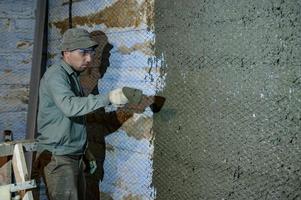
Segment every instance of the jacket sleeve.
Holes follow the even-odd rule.
[[[101,107],[108,105],[110,103],[108,95],[93,95],[91,94],[86,97],[79,97],[75,95],[71,88],[70,82],[65,74],[57,74],[54,76],[49,77],[46,79],[48,86],[48,90],[54,101],[57,107],[63,112],[65,116],[70,117],[82,116],[95,110]]]

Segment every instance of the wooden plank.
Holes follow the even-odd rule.
[[[13,155],[14,144],[10,144],[10,142],[8,143],[1,143],[0,146],[0,157],[9,156]]]
[[[28,171],[27,168],[22,144],[15,144],[14,149],[13,157],[12,162],[14,174],[14,176],[17,184],[18,183],[24,182],[29,179]],[[20,191],[20,193],[21,197],[27,196],[26,195],[25,191]]]
[[[27,191],[22,199],[23,200],[33,200],[33,195],[31,191]]]
[[[35,26],[34,41],[32,61],[31,77],[30,82],[29,99],[27,119],[26,139],[34,139],[36,134],[37,124],[36,124],[38,105],[38,99],[39,85],[40,79],[46,69],[47,51],[47,40],[48,8],[48,0],[38,0],[36,4],[36,18],[35,16],[36,21]],[[29,172],[31,172],[33,156],[31,152],[26,155],[26,159],[28,166]]]
[[[11,184],[10,183],[11,188],[10,186],[10,191],[13,192],[15,192],[23,190],[29,190],[35,188],[36,188],[36,183],[34,179],[24,182]]]
[[[34,151],[36,150],[36,146],[37,144],[35,140],[21,140],[19,141],[14,141],[10,142],[0,143],[0,157],[8,156],[12,156],[14,152],[14,145],[18,143],[23,145],[26,151]]]
[[[43,54],[44,38],[45,38],[44,29],[46,17],[47,0],[37,0],[36,18],[35,29],[34,40],[32,64],[29,95],[29,101],[27,119],[27,126],[26,139],[33,139],[36,133],[36,121],[38,105],[38,98],[39,84],[42,73],[42,67],[44,72],[46,66],[42,66],[43,61],[43,57],[42,52]]]
[[[11,169],[12,167],[12,162],[10,157],[0,157],[0,186],[2,185],[6,185],[11,183],[12,181],[12,175],[11,177],[12,173]]]
[[[0,194],[1,200],[11,200],[11,198],[10,185],[6,185],[4,186],[0,186]]]
[[[23,148],[22,144],[15,144],[13,157],[12,161],[14,173],[15,179],[17,183],[24,182],[27,180],[28,180],[28,173],[26,164],[25,159]]]

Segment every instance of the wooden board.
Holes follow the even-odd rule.
[[[12,161],[15,178],[15,179],[17,183],[22,182],[26,182],[24,181],[28,180],[28,173],[25,160],[23,148],[22,144],[16,144],[14,148],[14,152]]]
[[[0,186],[10,184],[12,181],[12,176],[11,178],[12,173],[11,169],[12,165],[11,157],[5,156],[7,157],[0,157]]]
[[[14,148],[15,144],[22,144],[24,147],[26,151],[34,151],[36,150],[36,146],[37,144],[35,140],[21,140],[17,141],[14,141],[10,142],[0,143],[0,157],[9,156],[13,155],[14,151]]]
[[[23,146],[20,142],[19,144],[15,144],[14,149],[13,157],[12,162],[14,174],[16,182],[17,183],[24,182],[28,180],[29,180],[27,167],[26,164],[23,148]],[[33,200],[33,196],[31,191],[26,191],[28,192],[22,191],[21,190],[20,194],[23,200]]]
[[[6,185],[4,186],[0,186],[0,194],[1,200],[11,200],[10,185]]]

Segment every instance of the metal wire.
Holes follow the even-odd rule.
[[[160,71],[161,61],[155,57],[153,45],[155,40],[153,32],[148,24],[145,20],[147,12],[147,8],[145,3],[136,1],[107,1],[90,0],[88,1],[73,1],[72,6],[72,27],[80,27],[85,28],[92,34],[95,39],[102,43],[107,40],[102,48],[108,48],[107,52],[97,50],[96,60],[91,69],[87,73],[89,78],[84,80],[84,91],[90,91],[97,85],[100,94],[106,94],[113,89],[124,86],[134,87],[143,90],[144,94],[149,95],[153,95],[163,88],[160,83],[163,73]],[[152,185],[152,161],[151,159],[153,152],[152,112],[148,109],[142,114],[136,115],[128,121],[118,130],[105,138],[107,148],[104,166],[104,178],[101,184],[102,199],[106,199],[106,196],[115,199],[154,199],[155,195],[154,189]],[[50,1],[49,10],[49,35],[48,49],[49,53],[48,66],[60,59],[60,43],[63,32],[70,26],[70,15],[68,16],[68,6],[63,4],[58,0]],[[94,145],[94,151],[99,162],[104,158],[97,157],[102,144],[96,142],[105,139],[100,135],[105,133],[104,125],[98,125],[92,128],[96,133],[89,133],[90,145]],[[114,107],[106,107],[107,112],[117,109]],[[97,192],[94,191],[95,195],[90,194],[89,198],[95,198]],[[103,73],[100,78],[99,73]],[[91,179],[87,181],[96,181]]]

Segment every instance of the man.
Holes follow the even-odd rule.
[[[74,28],[66,31],[63,36],[62,45],[62,58],[59,62],[48,68],[40,82],[39,97],[38,126],[38,132],[37,141],[38,143],[36,159],[33,168],[33,176],[39,183],[39,173],[41,173],[45,182],[48,196],[50,200],[62,200],[73,199],[71,200],[85,199],[85,178],[83,173],[85,166],[84,167],[83,156],[87,148],[86,121],[85,115],[94,111],[111,103],[121,105],[132,102],[137,103],[141,100],[142,95],[142,91],[129,88],[120,88],[112,91],[108,94],[89,95],[85,97],[79,82],[79,74],[87,69],[92,59],[95,52],[95,48],[98,44],[90,38],[89,32],[83,29]]]

